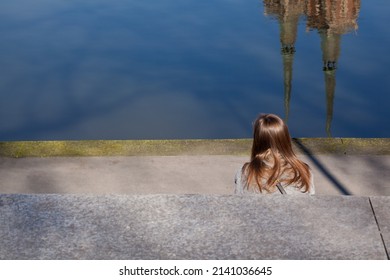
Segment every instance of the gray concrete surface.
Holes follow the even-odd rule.
[[[0,193],[67,193],[116,194],[231,194],[233,189],[233,178],[235,173],[249,157],[245,156],[212,155],[192,156],[154,156],[80,157],[14,158],[0,157]],[[346,194],[361,196],[390,196],[390,155],[347,155],[329,154],[307,155],[300,154],[300,158],[311,166],[315,180],[317,194],[335,195]]]
[[[7,259],[332,259],[388,259],[388,253],[381,237],[381,230],[389,229],[389,221],[386,214],[390,208],[390,199],[372,198],[375,206],[371,207],[371,198],[350,196],[307,196],[303,197],[281,196],[186,195],[22,195],[0,195],[0,259]],[[378,215],[374,215],[374,207]]]
[[[341,145],[322,140],[312,140],[308,139],[298,156],[312,167],[318,195],[309,197],[256,196],[240,197],[232,195],[234,174],[249,157],[241,155],[247,148],[247,141],[229,142],[229,149],[225,149],[226,141],[200,141],[195,152],[187,149],[195,143],[177,142],[175,147],[158,155],[152,153],[157,149],[152,142],[145,148],[143,142],[130,145],[123,143],[95,143],[90,149],[91,154],[106,152],[101,146],[114,147],[115,153],[122,154],[125,149],[127,156],[79,156],[57,157],[49,152],[52,146],[60,150],[53,153],[73,152],[75,146],[69,142],[39,143],[41,150],[37,151],[33,149],[36,143],[2,143],[0,147],[4,153],[0,158],[0,259],[389,259],[390,235],[390,158],[387,139],[366,140],[343,140]],[[33,157],[13,158],[24,154],[32,148],[35,153]],[[43,151],[52,156],[46,157],[36,157]],[[160,141],[158,148],[166,144]],[[83,147],[90,144],[82,142]]]
[[[383,241],[388,251],[390,250],[390,214],[389,216],[390,210],[390,197],[388,196],[386,197],[372,197],[370,201],[371,201],[372,206],[374,214],[377,220],[379,230],[380,230]]]

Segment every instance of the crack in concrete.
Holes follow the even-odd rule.
[[[374,217],[375,221],[377,225],[380,236],[383,244],[386,255],[388,260],[390,260],[389,252],[388,251],[384,240],[383,235],[381,231],[379,223],[376,216],[374,208],[372,204],[371,198],[370,197],[368,198]]]

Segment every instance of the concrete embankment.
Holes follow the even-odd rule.
[[[160,193],[169,194],[232,194],[234,173],[249,159],[251,139],[233,139],[231,140],[160,140],[138,141],[84,141],[0,142],[0,193],[53,193],[142,194]],[[310,165],[313,171],[317,193],[329,195],[349,194],[363,196],[371,196],[390,195],[390,139],[311,139],[294,139],[294,148],[299,156]]]
[[[224,155],[245,156],[249,155],[252,139],[194,139],[192,140],[96,140],[74,141],[18,141],[0,142],[0,157],[11,157],[15,158],[24,157],[42,157],[97,156],[164,156],[187,155]],[[390,139],[386,138],[293,138],[293,147],[297,153],[322,154],[355,155],[390,155]]]
[[[389,139],[294,139],[294,148],[299,156],[310,165],[314,173],[317,195],[300,197],[286,196],[232,196],[234,174],[249,157],[251,141],[247,139],[235,140],[107,141],[0,142],[0,259],[389,259],[390,237],[390,156]]]

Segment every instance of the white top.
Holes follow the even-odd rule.
[[[269,193],[265,190],[262,194],[258,188],[247,188],[246,185],[247,180],[246,176],[242,173],[242,169],[238,170],[235,176],[235,187],[234,192],[235,194],[244,195],[251,195],[255,194],[268,195],[274,195],[281,194],[279,190],[278,191],[277,187],[275,192]],[[303,190],[295,186],[291,185],[282,185],[288,195],[312,195],[315,193],[315,189],[313,175],[310,171],[310,187],[308,192],[304,193]]]

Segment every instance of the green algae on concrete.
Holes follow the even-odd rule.
[[[97,140],[75,141],[32,141],[10,142],[0,142],[0,156],[17,158],[22,157],[40,157],[63,156],[159,156],[182,155],[246,155],[250,146],[250,139],[228,139],[226,140]]]
[[[17,158],[22,157],[52,157],[56,156],[60,157],[77,156],[162,156],[185,155],[226,155],[249,156],[252,142],[252,139],[212,139],[210,140],[198,139],[192,140],[93,140],[71,141],[20,141],[0,142],[0,156]],[[294,138],[293,141],[295,151],[299,154],[305,153],[312,154],[379,155],[390,155],[390,138]]]
[[[319,154],[362,155],[390,155],[390,138],[294,138],[293,141],[294,146],[298,149],[297,153]]]

